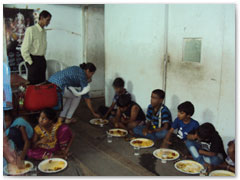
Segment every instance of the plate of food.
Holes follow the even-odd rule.
[[[222,170],[215,170],[211,172],[210,172],[209,176],[235,176],[235,173],[231,172],[232,171]]]
[[[42,161],[42,162],[39,163],[38,168],[41,172],[46,173],[54,173],[64,170],[67,166],[67,161],[63,159],[59,158],[50,158],[52,159],[47,159]]]
[[[114,128],[116,129],[111,129],[106,133],[108,133],[114,137],[123,137],[127,135],[128,133],[128,131],[124,129]]]
[[[174,165],[177,170],[184,173],[189,174],[199,174],[202,169],[204,169],[203,165],[202,165],[199,163],[195,161],[191,160],[181,160],[183,161],[179,161],[174,164],[176,165]]]
[[[106,119],[102,119],[97,118],[93,119],[92,119],[88,122],[90,122],[90,124],[101,126],[108,124],[110,122]]]
[[[8,165],[4,167],[4,172],[9,175],[13,175],[16,176],[21,175],[27,173],[34,167],[32,163],[29,161],[24,161],[24,163],[25,167],[21,169],[19,169],[16,165],[8,164]]]
[[[154,156],[159,159],[164,160],[174,160],[178,159],[180,155],[179,154],[177,151],[171,149],[161,148],[156,150],[153,152],[153,154]]]
[[[145,148],[149,148],[153,146],[154,144],[154,142],[152,140],[144,138],[138,138],[134,139],[130,141],[130,145],[134,147]]]

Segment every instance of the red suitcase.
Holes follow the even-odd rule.
[[[42,85],[30,85],[27,87],[25,96],[24,101],[24,107],[26,110],[33,111],[37,111],[41,110],[45,108],[51,108],[57,105],[58,104],[57,87],[55,84],[46,84]]]

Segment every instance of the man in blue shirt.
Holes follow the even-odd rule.
[[[159,89],[155,89],[157,90],[152,91],[151,98],[151,104],[148,106],[146,120],[146,125],[140,125],[135,128],[134,129],[134,133],[136,136],[145,137],[153,140],[158,139],[163,139],[166,135],[170,127],[172,122],[172,118],[171,113],[167,107],[163,104],[163,101],[165,97],[165,92]]]
[[[177,137],[182,140],[186,140],[188,134],[193,134],[198,127],[199,127],[199,123],[195,120],[190,117],[194,114],[194,107],[192,103],[188,101],[186,101],[178,106],[178,116],[173,123],[171,128],[168,132],[163,142],[162,147],[165,148],[170,144],[173,144],[169,141],[173,132],[177,129]]]

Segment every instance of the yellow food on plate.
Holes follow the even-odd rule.
[[[9,164],[8,167],[8,173],[10,174],[14,174],[12,175],[17,174],[23,174],[29,171],[32,166],[30,163],[25,163],[25,167],[20,169],[15,165]]]
[[[61,161],[54,160],[50,160],[46,163],[42,164],[41,169],[43,169],[45,171],[57,171],[63,169],[65,165],[65,162]]]
[[[216,173],[212,174],[212,176],[232,176],[232,175],[225,173]]]
[[[235,176],[235,174],[229,171],[223,170],[216,170],[212,172],[211,171],[210,176]]]
[[[127,132],[120,130],[111,130],[108,132],[112,135],[119,136],[123,136],[127,135]]]
[[[149,147],[153,145],[154,144],[153,141],[149,140],[135,140],[131,143],[135,146],[140,147]]]
[[[98,120],[95,120],[94,124],[96,125],[100,125],[103,124],[103,125],[108,123],[108,120],[96,119]]]
[[[178,154],[174,152],[166,150],[160,150],[160,151],[156,153],[158,157],[160,157],[162,159],[174,159],[178,157]]]
[[[197,163],[191,162],[178,162],[176,166],[176,167],[184,172],[189,173],[199,173],[201,171],[202,167],[203,166],[198,165]]]

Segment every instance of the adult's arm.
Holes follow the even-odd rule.
[[[90,98],[84,98],[85,101],[88,107],[91,112],[96,118],[100,118],[101,116],[95,112],[92,106],[92,104]]]
[[[25,61],[29,64],[32,65],[33,62],[31,57],[30,54],[29,50],[32,45],[32,40],[33,42],[32,35],[32,30],[29,28],[28,27],[25,33],[23,42],[21,46],[21,54],[24,60]]]
[[[87,86],[82,89],[82,91],[78,92],[74,87],[70,86],[67,88],[76,96],[81,96],[88,93],[90,90],[90,85],[88,84]]]

